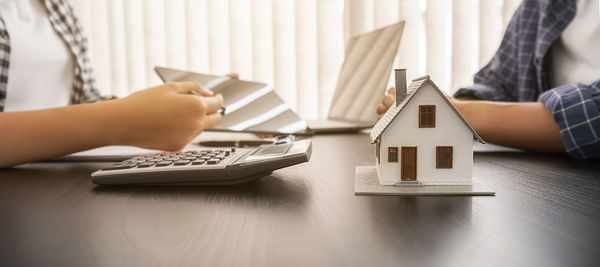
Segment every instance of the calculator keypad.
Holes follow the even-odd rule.
[[[137,156],[115,164],[107,168],[101,170],[119,170],[135,168],[162,167],[174,166],[201,165],[214,165],[219,163],[230,156],[235,151],[235,147],[228,149],[206,150],[198,150],[182,152],[164,152],[148,155]]]

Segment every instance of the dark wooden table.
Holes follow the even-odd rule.
[[[312,138],[314,149],[310,163],[276,171],[273,175],[241,186],[226,187],[95,187],[88,174],[108,163],[46,163],[30,164],[0,171],[0,266],[157,266],[174,265],[197,266],[406,266],[591,266],[600,264],[600,163],[577,161],[562,155],[549,155],[487,149],[475,153],[474,175],[483,183],[497,192],[495,197],[428,197],[354,196],[354,165],[371,165],[374,161],[373,149],[366,135],[326,135]]]

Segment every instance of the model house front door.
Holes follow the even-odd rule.
[[[401,181],[416,181],[417,161],[417,147],[401,147]]]

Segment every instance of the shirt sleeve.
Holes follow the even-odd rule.
[[[479,99],[477,100],[500,101],[514,101],[514,97],[513,97],[500,88],[489,85],[482,83],[477,83],[470,86],[464,88],[460,88],[454,95],[455,98],[465,97]]]
[[[97,88],[91,63],[88,52],[88,40],[84,33],[82,26],[73,9],[69,2],[64,1],[59,3],[64,7],[57,6],[58,10],[54,12],[67,18],[62,22],[69,31],[69,35],[67,39],[72,41],[70,45],[76,47],[78,52],[75,55],[78,68],[75,72],[74,89],[74,94],[71,98],[71,104],[91,103],[106,100],[115,99],[116,97],[112,95],[102,95]]]
[[[490,62],[475,74],[474,79],[474,85],[459,89],[453,96],[457,98],[462,97],[469,97],[481,100],[498,101],[518,101],[516,89],[519,78],[519,52],[520,42],[519,25],[525,11],[527,11],[525,6],[529,1],[523,1],[515,12],[508,25],[498,49]]]
[[[560,135],[566,150],[573,157],[585,159],[600,159],[600,80],[588,85],[579,83],[571,85],[565,85],[547,91],[540,95],[539,99],[547,108],[552,114],[556,122],[560,129]]]

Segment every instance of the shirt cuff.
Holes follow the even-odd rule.
[[[552,114],[556,122],[560,129],[560,136],[567,152],[572,156],[577,158],[600,159],[600,113],[599,109],[600,97],[600,81],[590,85],[586,85],[579,83],[572,85],[566,85],[555,88],[545,92],[540,95],[539,99]]]
[[[498,89],[488,85],[477,83],[468,87],[459,89],[453,96],[455,98],[466,97],[475,98],[479,100],[498,101],[509,101],[510,99],[504,94],[498,90]]]

